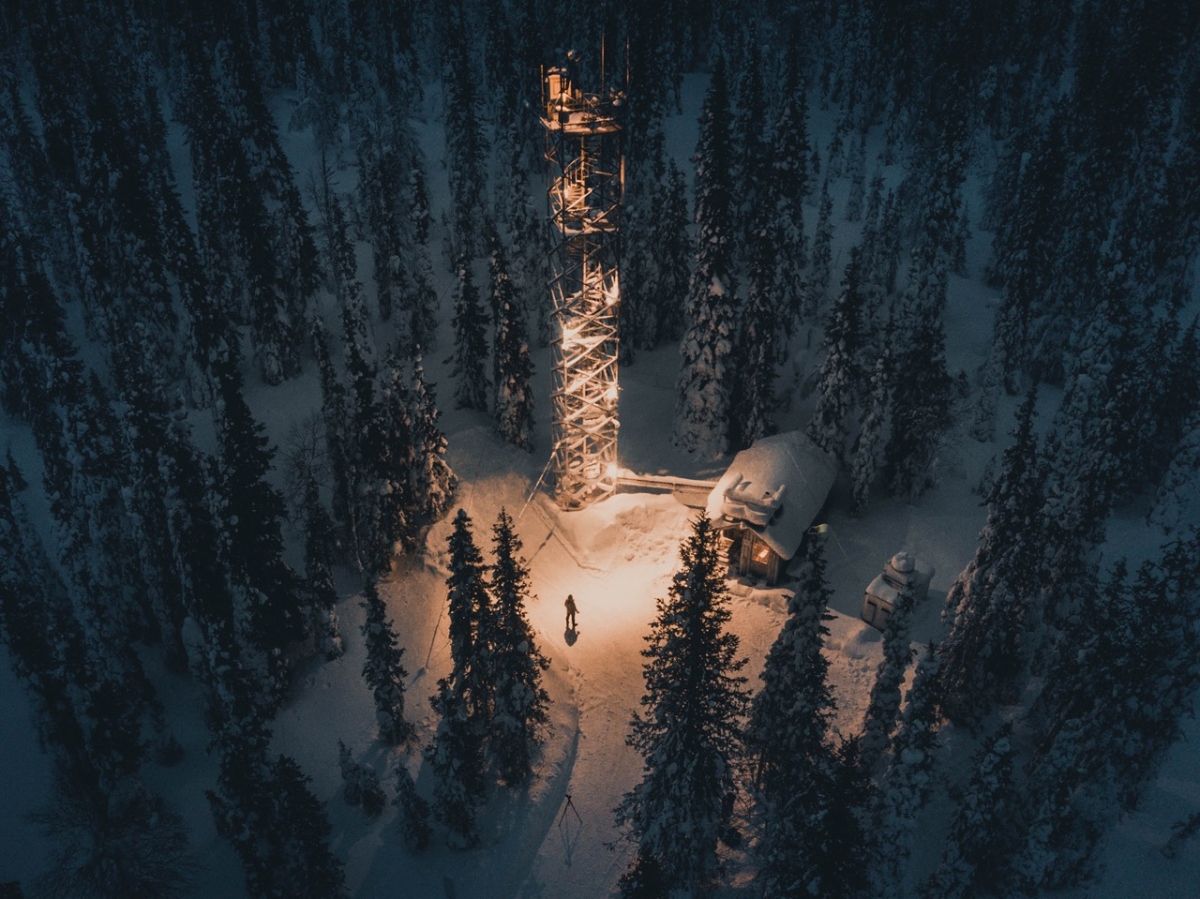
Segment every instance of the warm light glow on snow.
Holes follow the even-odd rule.
[[[531,563],[536,592],[541,599],[536,625],[549,632],[562,633],[564,624],[562,608],[566,594],[573,594],[578,606],[580,639],[592,646],[598,641],[634,646],[639,650],[656,612],[654,599],[665,595],[679,563],[679,547],[689,532],[692,511],[667,495],[617,494],[578,511],[555,514],[555,534]],[[607,473],[614,477],[618,469],[614,462]]]

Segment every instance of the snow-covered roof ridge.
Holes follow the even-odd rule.
[[[742,522],[753,529],[783,559],[790,559],[797,550],[805,532],[815,519],[836,479],[838,468],[833,457],[819,448],[802,431],[791,431],[764,438],[737,454],[723,477],[719,480],[709,496],[707,512],[711,518]]]

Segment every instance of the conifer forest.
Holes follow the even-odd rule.
[[[1170,0],[38,0],[0,10],[0,897],[412,897],[416,899],[915,899],[1195,897],[1200,875],[1200,227],[1200,4]],[[754,460],[780,445],[808,447],[788,477],[764,489]],[[824,460],[831,483],[781,545],[814,459]],[[894,574],[885,622],[865,611],[880,569]]]

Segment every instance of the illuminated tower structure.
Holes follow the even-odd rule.
[[[610,495],[616,488],[618,420],[618,343],[620,215],[624,178],[619,120],[620,94],[611,90],[602,95],[582,93],[567,70],[555,68],[545,71],[542,122],[546,135],[551,239],[553,243],[551,293],[557,332],[553,346],[552,423],[552,468],[554,499],[564,509],[578,508]]]

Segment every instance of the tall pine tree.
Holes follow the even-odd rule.
[[[729,599],[717,537],[710,520],[702,515],[693,522],[692,533],[681,546],[681,570],[675,575],[667,596],[656,601],[658,613],[643,651],[646,692],[641,701],[643,712],[634,714],[627,743],[640,753],[645,763],[642,779],[617,807],[617,823],[629,826],[642,855],[654,859],[670,888],[688,891],[702,888],[716,875],[716,842],[725,828],[726,797],[734,790],[734,764],[741,752],[741,720],[749,707],[744,677],[738,675],[746,660],[737,658],[738,637],[724,630],[730,618]]]
[[[495,621],[491,648],[495,703],[489,735],[489,749],[500,777],[506,784],[519,784],[530,775],[535,754],[541,744],[548,721],[549,697],[540,680],[550,663],[538,648],[524,608],[529,595],[528,570],[520,555],[521,541],[514,532],[512,518],[502,509],[493,528],[494,561],[489,586],[493,601]]]
[[[1038,563],[1041,557],[1044,466],[1039,454],[1034,424],[1037,391],[1031,391],[1018,412],[1013,444],[1002,455],[1002,470],[987,498],[988,514],[974,558],[948,591],[944,618],[951,621],[951,631],[941,646],[941,664],[939,674],[944,712],[957,722],[978,726],[997,701],[1014,702],[1022,685],[1021,679],[1038,647],[1037,636],[1041,622],[1036,613],[1039,586]]]
[[[362,671],[363,678],[373,693],[380,739],[392,745],[402,745],[411,742],[415,735],[415,728],[404,717],[407,672],[402,663],[404,650],[400,647],[392,622],[388,617],[385,603],[379,595],[375,582],[368,581],[364,586],[363,594],[366,616],[362,628],[367,654]]]
[[[532,369],[525,316],[509,276],[502,245],[495,239],[490,263],[492,302],[495,318],[495,383],[496,391],[495,414],[500,435],[507,442],[527,451],[532,450],[533,400],[531,385]]]
[[[454,332],[453,375],[455,379],[455,403],[456,407],[487,411],[489,381],[487,375],[488,350],[485,312],[473,279],[470,261],[464,258],[458,262],[458,277],[452,321]]]
[[[763,813],[764,831],[760,847],[762,866],[760,877],[769,895],[796,896],[818,877],[817,858],[822,840],[822,820],[830,798],[825,788],[831,784],[836,763],[828,743],[830,722],[835,705],[827,679],[829,664],[822,652],[822,639],[828,632],[823,622],[831,592],[826,582],[823,544],[812,536],[803,544],[798,583],[788,603],[788,618],[767,657],[762,676],[763,686],[753,699],[746,739]]]
[[[675,421],[675,443],[686,449],[721,456],[731,449],[731,399],[736,376],[735,342],[737,313],[736,284],[734,279],[736,218],[733,207],[729,101],[724,62],[718,60],[706,95],[701,120],[701,132],[696,156],[697,172],[695,218],[698,227],[696,240],[697,264],[692,277],[686,313],[686,329],[680,348],[682,365],[677,384],[678,398]]]

